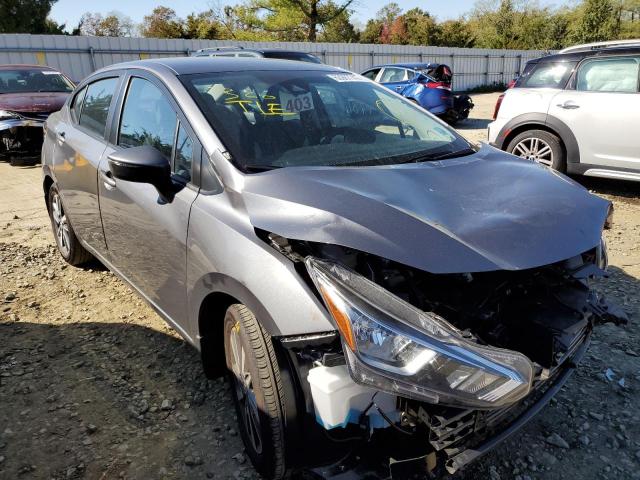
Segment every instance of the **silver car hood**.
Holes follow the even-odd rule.
[[[563,260],[598,246],[610,203],[594,195],[570,179],[533,162],[515,157],[485,145],[475,154],[454,159],[379,167],[306,167],[284,168],[247,176],[242,195],[252,224],[256,227],[292,239],[341,245],[373,254],[433,273],[453,273],[527,269]]]

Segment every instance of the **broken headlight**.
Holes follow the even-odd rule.
[[[529,358],[517,352],[484,346],[463,337],[462,333],[436,314],[419,310],[366,278],[340,265],[310,257],[306,261],[307,268],[342,336],[345,352],[352,377],[359,383],[371,385],[385,391],[419,400],[456,406],[479,408],[495,408],[516,402],[526,396],[531,386],[533,368]]]
[[[0,110],[0,120],[18,119],[22,117],[18,114],[10,111],[4,110]]]

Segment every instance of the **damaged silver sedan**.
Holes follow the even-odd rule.
[[[77,266],[95,257],[126,281],[201,352],[206,375],[229,375],[242,437],[254,466],[267,478],[278,479],[300,469],[317,478],[407,478],[416,474],[433,477],[456,472],[523,426],[558,392],[586,350],[593,329],[599,322],[626,322],[624,314],[590,289],[591,279],[606,276],[607,254],[602,232],[612,217],[611,205],[561,174],[489,147],[470,144],[447,125],[400,96],[357,75],[327,66],[273,60],[153,59],[111,66],[83,81],[61,110],[48,119],[43,153],[44,193],[59,251],[68,262]]]

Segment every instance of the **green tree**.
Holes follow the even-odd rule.
[[[133,21],[128,17],[118,12],[113,12],[107,15],[106,17],[99,13],[86,12],[81,18],[78,26],[73,33],[77,35],[93,36],[127,37],[132,35],[135,29]]]
[[[345,9],[342,13],[322,27],[322,30],[319,36],[319,40],[323,42],[334,42],[338,43],[342,42],[349,43],[355,43],[359,41],[359,34],[350,20],[351,11]]]
[[[178,17],[173,9],[162,6],[157,6],[150,15],[144,16],[140,31],[142,36],[152,38],[181,38],[184,36],[183,25],[183,21]]]
[[[585,43],[610,40],[616,39],[619,33],[619,25],[617,19],[617,13],[613,3],[609,0],[585,0],[581,6],[581,14],[575,28],[573,35],[573,40],[577,43]]]
[[[64,27],[47,18],[51,10],[57,0],[0,0],[0,33],[29,33],[33,34],[54,33],[61,33]]]
[[[381,37],[384,24],[381,20],[377,19],[369,19],[365,27],[360,34],[360,43],[377,44],[381,43]]]
[[[216,39],[229,38],[229,37],[224,26],[217,18],[213,9],[198,13],[192,13],[187,16],[183,29],[185,38],[200,39]]]
[[[460,19],[458,20],[449,20],[439,24],[436,34],[435,45],[443,46],[469,48],[473,47],[475,40],[473,34],[466,21]]]
[[[317,40],[319,30],[323,28],[343,14],[354,0],[344,0],[339,4],[331,0],[248,0],[246,3],[234,8],[234,13],[237,18],[237,23],[245,25],[247,30],[255,32],[263,31],[271,34],[278,39],[287,40],[304,40],[313,42]]]

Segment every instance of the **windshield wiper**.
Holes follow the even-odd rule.
[[[280,166],[275,165],[253,164],[246,164],[242,167],[248,172],[255,172],[253,173],[268,171],[280,168],[283,168]]]
[[[467,147],[468,148],[461,149],[456,151],[448,152],[436,155],[425,155],[431,160],[440,160],[450,158],[454,158],[462,156],[469,155],[476,153],[474,149]]]

